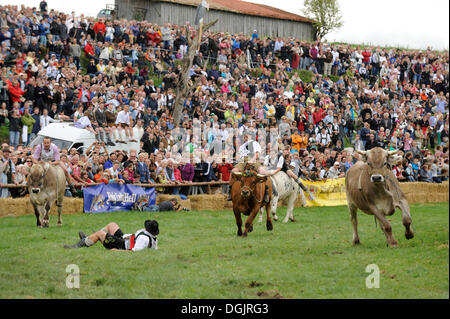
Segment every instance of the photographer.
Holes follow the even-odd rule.
[[[177,198],[173,198],[167,201],[161,202],[159,204],[146,206],[147,207],[143,207],[140,205],[136,205],[132,208],[141,211],[155,212],[170,211],[174,211],[178,212],[182,210],[184,211],[188,211],[190,210],[184,207],[179,204]]]

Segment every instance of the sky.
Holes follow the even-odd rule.
[[[344,21],[344,26],[338,30],[332,32],[326,36],[327,40],[333,42],[341,42],[357,44],[364,44],[399,47],[414,49],[425,49],[429,46],[436,50],[449,50],[449,0],[378,0],[374,1],[362,0],[338,0]],[[58,0],[47,0],[49,7],[61,11],[69,13],[73,11],[87,15],[94,16],[109,3],[114,3],[114,0],[78,0],[74,1]],[[264,4],[297,14],[302,15],[303,0],[252,0],[248,2]],[[2,4],[12,4],[38,7],[40,0],[2,0]]]

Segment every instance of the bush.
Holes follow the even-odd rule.
[[[9,143],[9,125],[10,124],[6,125],[5,124],[0,126],[0,140],[1,142],[5,142]]]
[[[312,81],[313,73],[311,71],[305,70],[299,70],[294,72],[297,72],[299,76],[303,83],[310,83]]]

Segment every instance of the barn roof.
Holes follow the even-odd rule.
[[[239,0],[207,0],[210,6],[210,9],[232,12],[241,14],[273,18],[278,19],[295,21],[302,22],[312,23],[314,21],[299,15],[284,11],[280,9],[265,5],[253,3],[248,2]],[[194,6],[197,7],[202,0],[159,0],[162,2],[174,3],[184,5]]]

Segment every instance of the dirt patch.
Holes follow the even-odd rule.
[[[259,291],[257,294],[257,296],[261,298],[272,299],[286,299],[282,296],[281,296],[278,290],[274,289],[275,290]]]
[[[252,281],[249,285],[250,288],[259,287],[263,285],[262,283],[257,283],[259,282]]]

